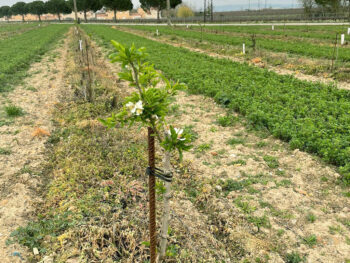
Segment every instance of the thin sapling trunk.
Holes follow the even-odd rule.
[[[161,220],[162,225],[161,230],[160,251],[160,261],[161,263],[166,254],[167,243],[168,233],[168,229],[170,217],[170,200],[172,195],[171,190],[171,182],[166,182],[165,180],[164,185],[165,183],[165,192],[163,196],[163,214]],[[170,174],[171,172],[170,155],[171,155],[169,151],[166,151],[164,157],[163,163],[164,173],[166,174]]]

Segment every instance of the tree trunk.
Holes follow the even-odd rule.
[[[22,22],[25,22],[24,15],[23,13],[22,16]]]
[[[57,13],[57,14],[59,21],[60,23],[61,21],[60,13]]]
[[[114,9],[114,22],[118,22],[117,21],[116,15],[117,11],[118,10]]]
[[[87,22],[87,14],[85,9],[84,11],[84,18],[86,24]]]
[[[167,22],[168,26],[171,26],[170,10],[170,0],[167,0]]]
[[[39,22],[41,22],[41,16],[42,15],[38,14]]]
[[[161,10],[160,5],[157,10],[157,18],[158,24],[160,21],[160,12]]]
[[[168,231],[170,216],[170,200],[172,195],[171,190],[171,182],[165,182],[165,192],[163,196],[163,215],[161,220],[162,224],[161,230],[160,251],[160,261],[158,262],[162,262],[166,254],[167,246]],[[170,156],[170,152],[166,151],[165,154],[163,162],[164,169],[164,173],[166,174],[171,172]]]

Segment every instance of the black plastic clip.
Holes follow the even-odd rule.
[[[164,181],[168,182],[172,182],[173,175],[171,174],[173,173],[169,173],[165,174],[163,170],[157,168],[156,167],[154,173],[150,167],[147,167],[146,171],[146,175],[150,176],[153,175]]]

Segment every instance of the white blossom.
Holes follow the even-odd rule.
[[[178,128],[174,128],[175,132],[177,135],[178,140],[183,141],[185,140],[185,138],[181,138],[183,133],[183,129]],[[170,129],[167,131],[169,135],[171,135],[171,131]]]
[[[131,113],[132,113],[138,116],[142,114],[143,110],[143,107],[141,99],[140,101],[139,101],[136,103],[131,111]]]

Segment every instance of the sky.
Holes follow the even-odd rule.
[[[257,9],[259,6],[259,2],[261,8],[264,8],[266,2],[266,7],[279,8],[286,8],[297,7],[298,0],[282,0],[284,1],[278,0],[213,0],[214,6],[214,11],[226,11],[239,10],[248,9],[250,1],[250,9]],[[183,0],[183,2],[187,4],[197,11],[203,9],[203,0]],[[19,0],[0,0],[0,6],[7,5],[11,6]],[[135,7],[139,6],[139,0],[132,0]],[[26,2],[31,2],[31,0],[20,0]]]

